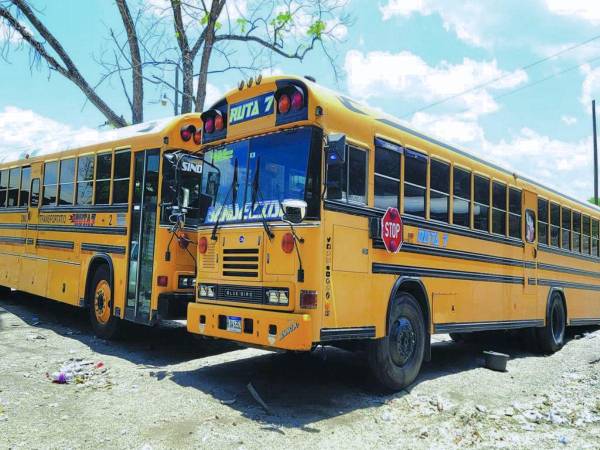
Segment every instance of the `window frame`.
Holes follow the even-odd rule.
[[[491,177],[482,174],[474,171],[472,179],[472,196],[473,200],[472,215],[472,219],[473,229],[482,232],[490,233],[491,227],[491,219],[490,219],[492,207],[491,202],[492,189],[491,188]],[[488,189],[488,194],[487,196],[488,200],[487,204],[483,204],[476,200],[476,186],[477,178],[479,178],[487,181]],[[487,229],[484,229],[476,227],[475,216],[475,210],[477,205],[487,207]]]
[[[44,161],[42,168],[43,168],[43,172],[41,178],[42,185],[41,202],[42,207],[47,206],[51,207],[58,205],[58,192],[59,170],[59,166],[60,164],[58,159],[52,159],[54,160]],[[48,164],[55,164],[55,182],[46,184],[47,168]],[[53,186],[55,189],[55,199],[54,203],[45,203],[47,186]]]
[[[491,233],[497,236],[502,236],[506,237],[508,230],[507,224],[508,216],[508,184],[501,181],[492,179],[491,186],[491,223],[490,230],[491,228]],[[498,208],[495,203],[495,193],[494,191],[496,186],[500,186],[504,191],[504,209]],[[496,232],[494,229],[495,223],[497,222],[494,218],[494,213],[499,211],[503,213],[503,233]]]
[[[547,199],[542,197],[538,197],[537,201],[539,202],[537,206],[538,210],[537,218],[538,222],[537,228],[538,226],[537,234],[538,232],[538,244],[549,245],[550,237],[550,201]],[[540,231],[540,224],[545,225],[545,233],[546,237],[545,242],[541,242],[540,239],[541,234]],[[545,218],[540,213],[540,203],[545,201],[546,207],[545,206],[546,212]],[[541,219],[544,218],[545,221]]]
[[[428,206],[428,194],[430,158],[427,153],[411,148],[405,148],[404,153],[404,163],[402,167],[402,205],[404,214],[425,219],[427,218]],[[425,160],[425,185],[421,186],[406,180],[406,172],[407,174],[406,164],[409,157],[418,160]],[[407,184],[413,187],[424,190],[423,195],[423,213],[422,215],[406,212],[406,186]]]
[[[381,210],[386,209],[376,205],[377,193],[377,181],[378,177],[398,184],[397,196],[397,204],[396,208],[400,211],[401,205],[402,186],[403,168],[403,162],[404,148],[398,144],[376,137],[374,146],[375,150],[374,154],[373,175],[373,202],[374,208],[381,209]],[[388,175],[383,174],[376,171],[377,166],[378,148],[390,152],[397,153],[399,160],[399,171],[397,179]]]
[[[451,162],[432,155],[429,159],[428,182],[427,197],[428,199],[427,204],[427,212],[429,219],[439,223],[450,224],[450,200],[453,186],[452,177],[453,175]],[[447,170],[447,175],[448,181],[447,192],[440,191],[432,188],[431,174],[434,163],[446,166]],[[446,200],[446,220],[443,220],[431,217],[431,204],[432,206],[431,192],[444,196]]]
[[[452,179],[451,183],[452,211],[452,225],[454,225],[465,228],[471,228],[472,224],[471,217],[472,219],[473,185],[473,171],[470,169],[453,163],[451,173]],[[455,206],[457,197],[460,200],[466,201],[468,205],[467,219],[468,225],[456,224],[454,218],[455,212]],[[456,182],[456,170],[466,173],[468,177],[468,198],[460,197],[462,196],[456,194],[455,190]]]
[[[117,204],[119,205],[128,204],[130,195],[131,187],[131,173],[133,165],[133,153],[130,147],[122,147],[114,150],[113,155],[111,179],[110,204]],[[129,153],[129,171],[126,177],[116,178],[116,164],[117,154]],[[123,202],[115,203],[114,199],[115,187],[116,182],[124,181],[126,180],[128,181],[127,186],[127,199]],[[160,173],[162,174],[162,169]],[[367,183],[368,186],[368,180]]]
[[[104,206],[111,205],[112,199],[112,182],[114,171],[114,152],[111,148],[111,150],[101,150],[95,153],[94,180],[94,184],[93,205]],[[110,170],[108,178],[98,178],[99,162],[100,157],[106,155],[110,155]],[[102,203],[98,203],[97,195],[98,183],[100,182],[108,182],[108,197],[107,201]]]

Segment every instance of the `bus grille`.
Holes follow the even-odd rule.
[[[217,298],[221,300],[252,303],[264,303],[265,295],[262,287],[241,286],[233,285],[219,285],[217,289]]]
[[[208,244],[206,253],[201,257],[202,261],[201,264],[203,269],[208,270],[214,270],[216,267],[216,260],[215,241],[210,240]]]
[[[259,259],[259,248],[236,248],[234,249],[223,249],[223,276],[234,277],[258,278]]]

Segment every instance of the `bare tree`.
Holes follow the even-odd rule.
[[[206,99],[208,78],[213,74],[236,70],[244,76],[273,66],[281,59],[304,60],[307,55],[319,47],[332,67],[334,75],[338,79],[338,68],[334,56],[335,44],[341,40],[352,20],[346,12],[347,0],[161,0],[150,3],[144,0],[115,0],[123,26],[122,30],[109,29],[109,50],[104,50],[96,60],[101,66],[101,76],[95,86],[88,82],[64,48],[40,18],[42,14],[32,6],[33,0],[0,0],[0,19],[31,48],[32,66],[44,63],[51,71],[55,71],[73,82],[113,126],[120,127],[128,124],[124,118],[109,106],[108,101],[99,94],[102,84],[116,77],[120,84],[131,111],[131,123],[144,121],[144,89],[153,86],[158,93],[167,91],[175,93],[175,112],[202,111]],[[6,57],[9,40],[5,40],[2,55]],[[135,3],[137,13],[132,16],[130,7]],[[182,100],[180,108],[177,99],[180,95]]]

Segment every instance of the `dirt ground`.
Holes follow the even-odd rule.
[[[446,336],[436,337],[432,361],[425,365],[417,382],[407,390],[394,395],[383,395],[372,389],[363,357],[329,347],[304,356],[271,353],[253,349],[244,349],[228,342],[195,340],[178,324],[167,324],[154,329],[134,328],[125,341],[109,342],[93,337],[85,312],[34,297],[15,293],[0,299],[0,448],[123,448],[142,449],[179,448],[376,448],[391,447],[428,448],[600,448],[600,332],[596,329],[575,329],[563,351],[545,358],[524,351],[518,341],[502,335],[474,345],[452,343]],[[483,368],[481,352],[487,348],[511,354],[507,373],[498,373]],[[67,384],[52,383],[60,369],[67,374]],[[249,382],[269,409],[262,407],[248,389]]]

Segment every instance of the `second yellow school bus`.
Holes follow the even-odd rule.
[[[195,226],[197,179],[194,163],[181,164],[179,186],[186,194],[190,208],[184,218],[174,188],[175,172],[170,161],[170,155],[179,156],[197,151],[200,143],[201,123],[198,113],[136,125],[100,134],[83,145],[66,142],[60,151],[32,150],[4,159],[0,165],[0,288],[6,294],[12,289],[34,294],[72,305],[89,309],[91,322],[96,333],[103,338],[116,337],[123,319],[151,326],[164,318],[185,318],[187,302],[193,300],[196,250],[191,236]]]
[[[544,353],[557,351],[565,344],[565,327],[600,323],[599,209],[565,196],[415,130],[394,118],[369,109],[343,95],[327,90],[309,79],[278,76],[229,93],[202,116],[204,127],[202,156],[215,167],[204,167],[201,184],[206,206],[200,214],[196,302],[188,305],[188,331],[277,350],[308,351],[321,344],[365,349],[376,379],[387,389],[400,389],[415,380],[423,360],[429,359],[431,334],[451,332],[454,339],[477,331],[524,329]],[[383,215],[398,210],[403,222],[403,243],[398,252],[387,251],[381,233]]]

